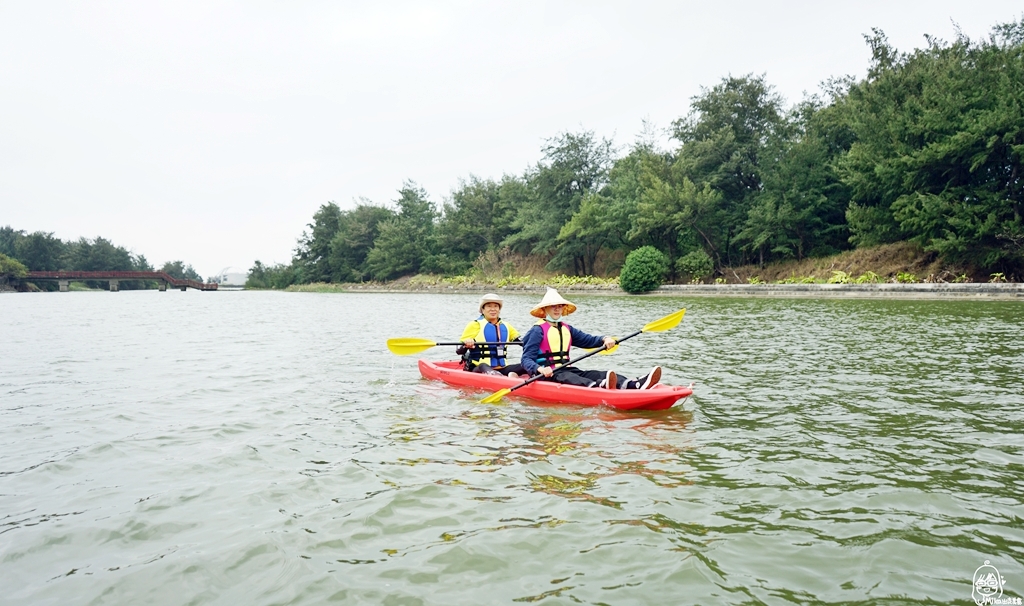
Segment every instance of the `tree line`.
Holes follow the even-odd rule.
[[[668,280],[704,279],[735,266],[831,255],[848,249],[910,240],[954,265],[1024,278],[1024,174],[1024,20],[994,27],[988,39],[972,40],[960,33],[951,43],[928,36],[926,46],[908,53],[897,52],[879,29],[864,37],[873,55],[865,79],[837,78],[824,83],[822,92],[789,107],[762,76],[727,77],[693,98],[688,114],[670,124],[673,150],[661,150],[647,134],[623,151],[589,131],[561,133],[545,142],[542,160],[519,174],[507,174],[498,180],[468,177],[438,207],[416,183],[406,182],[391,205],[378,205],[364,199],[348,211],[331,202],[321,206],[300,238],[291,263],[266,266],[258,260],[249,272],[249,286],[281,288],[294,283],[388,280],[418,272],[451,275],[467,272],[481,255],[500,250],[545,259],[549,270],[581,275],[593,274],[597,259],[651,245],[666,257]]]
[[[52,232],[39,231],[31,233],[5,226],[0,229],[0,258],[6,257],[15,261],[28,271],[156,271],[143,255],[137,255],[101,237],[93,239],[82,238],[71,241],[65,241],[54,236]],[[181,261],[172,261],[164,264],[160,270],[178,279],[190,279],[202,281],[201,277],[192,267]],[[122,289],[157,288],[156,281],[122,281],[118,287]],[[105,287],[106,282],[89,282],[89,286],[97,288]],[[52,284],[45,284],[40,287],[57,288]],[[14,269],[8,272],[16,278]],[[8,263],[12,268],[17,266]]]

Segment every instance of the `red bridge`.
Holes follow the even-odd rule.
[[[110,286],[109,290],[115,292],[119,290],[118,285],[121,280],[140,280],[159,281],[159,291],[165,291],[168,285],[183,291],[189,288],[205,291],[218,290],[218,283],[207,283],[186,279],[176,279],[165,272],[127,271],[29,271],[22,280],[34,282],[45,281],[57,281],[61,292],[67,292],[69,283],[73,281],[97,281],[102,280],[109,281]]]

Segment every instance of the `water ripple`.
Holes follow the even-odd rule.
[[[1024,365],[1024,309],[1017,303],[916,301],[694,300],[579,296],[574,322],[586,330],[622,335],[686,305],[684,323],[670,332],[646,334],[591,364],[638,376],[660,363],[669,383],[697,382],[696,393],[681,409],[638,413],[533,404],[509,397],[499,405],[480,405],[481,393],[422,381],[412,359],[392,357],[382,346],[388,336],[414,336],[446,340],[460,333],[478,298],[470,295],[328,295],[272,293],[124,293],[63,293],[0,296],[6,323],[0,350],[0,552],[5,590],[0,603],[401,603],[768,604],[954,602],[970,600],[973,571],[988,559],[1005,575],[1007,595],[1024,595],[1024,417],[1020,370]],[[535,296],[506,295],[506,318],[525,330]],[[435,348],[427,356],[451,358],[450,348]]]

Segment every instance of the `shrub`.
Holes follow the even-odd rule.
[[[265,266],[258,259],[249,271],[245,287],[252,289],[283,289],[293,284],[301,282],[293,265],[276,264],[272,266]]]
[[[838,270],[833,270],[830,277],[828,278],[827,283],[832,284],[846,284],[851,282],[850,275],[846,272]]]
[[[820,281],[812,276],[802,276],[798,277],[792,274],[790,277],[782,279],[776,281],[777,284],[812,284],[817,283]]]
[[[660,286],[669,266],[665,255],[652,246],[645,246],[631,251],[627,256],[619,280],[621,288],[629,293],[634,294],[652,291]]]
[[[524,286],[535,285],[539,282],[530,275],[524,276],[509,276],[503,278],[496,283],[496,287],[503,288],[510,286]]]
[[[569,288],[582,285],[596,285],[600,286],[605,285],[614,284],[618,281],[615,279],[606,279],[593,276],[570,276],[563,274],[554,276],[543,282],[546,284],[556,288]]]
[[[22,278],[27,274],[27,270],[26,266],[16,259],[12,258],[0,253],[0,278]]]
[[[458,258],[458,256],[443,253],[428,255],[420,262],[419,273],[436,274],[452,277],[462,276],[471,269],[472,265],[469,261]]]
[[[711,274],[714,269],[714,263],[711,257],[702,249],[698,249],[690,252],[677,260],[676,265],[676,269],[679,273],[690,277],[692,281],[700,281]]]

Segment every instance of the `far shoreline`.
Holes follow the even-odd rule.
[[[563,294],[639,297],[743,297],[776,298],[853,299],[947,299],[1003,301],[1024,301],[1024,283],[879,283],[857,284],[706,284],[664,285],[650,292],[634,295],[625,292],[617,285],[554,285]],[[288,287],[281,292],[347,293],[396,293],[476,294],[490,292],[524,294],[544,294],[545,284],[529,285],[499,286],[492,284],[412,284],[404,283],[333,284],[323,283]]]
[[[817,283],[795,284],[700,284],[664,285],[648,293],[632,294],[623,291],[616,283],[596,284],[562,284],[555,280],[551,283],[521,284],[499,286],[492,283],[464,282],[456,284],[411,282],[404,279],[388,283],[320,283],[293,285],[283,289],[225,288],[223,292],[247,290],[252,291],[321,293],[464,294],[482,294],[487,292],[543,295],[547,286],[552,286],[564,294],[636,297],[764,298],[845,299],[936,300],[1024,301],[1024,283],[1006,282],[996,283],[893,283],[839,284]],[[14,293],[18,290],[0,286],[0,293]],[[73,289],[94,292],[105,292],[105,289]]]

